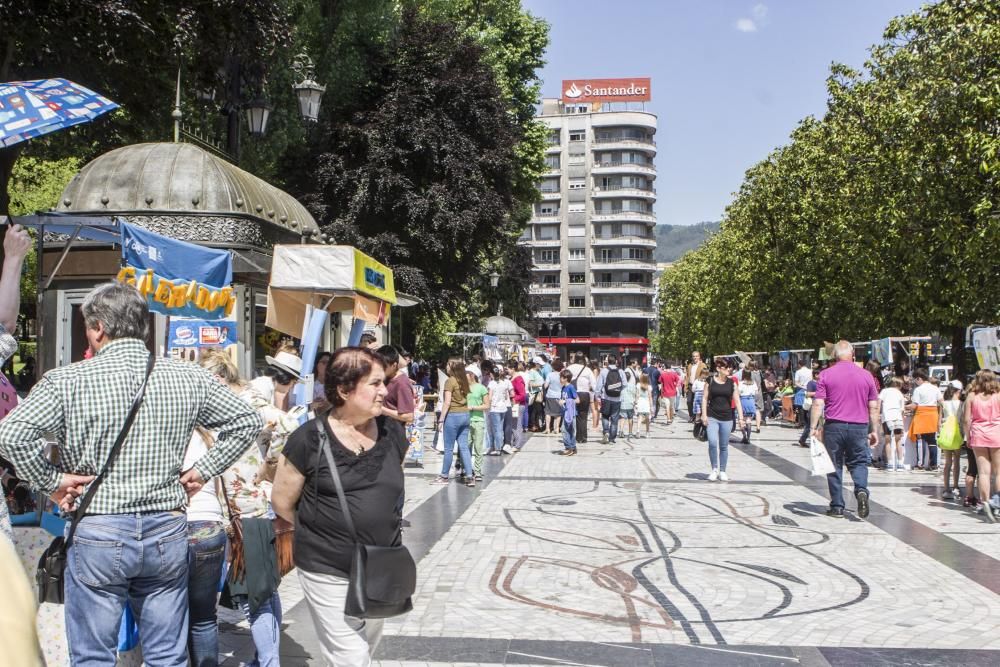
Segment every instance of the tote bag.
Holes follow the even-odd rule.
[[[814,437],[810,437],[810,448],[812,471],[812,475],[826,475],[835,472],[835,468],[824,444]]]
[[[941,427],[940,432],[937,438],[937,444],[942,450],[951,451],[960,449],[962,445],[962,437],[956,415],[949,415],[945,420]]]

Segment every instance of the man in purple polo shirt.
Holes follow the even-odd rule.
[[[843,482],[843,468],[846,464],[854,483],[858,517],[865,518],[869,515],[868,466],[868,453],[865,445],[873,447],[877,444],[878,412],[878,392],[872,375],[854,363],[854,348],[847,340],[841,340],[833,347],[837,363],[820,374],[811,412],[811,435],[817,438],[820,420],[825,410],[824,443],[836,470],[827,476],[831,501],[827,516],[844,518]]]

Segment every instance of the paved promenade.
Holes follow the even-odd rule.
[[[558,439],[535,435],[517,455],[487,459],[487,483],[474,489],[428,485],[441,459],[429,452],[424,470],[407,469],[407,517],[412,524],[403,537],[419,561],[419,581],[412,614],[388,622],[376,659],[385,667],[434,663],[580,665],[1000,665],[1000,531],[952,501],[940,501],[940,475],[923,472],[887,473],[871,469],[872,510],[868,521],[857,519],[850,499],[847,519],[826,518],[826,480],[808,475],[808,451],[793,445],[799,430],[777,426],[765,427],[749,446],[731,442],[727,482],[708,482],[707,445],[693,439],[687,422],[666,426],[661,419],[649,437],[606,446],[590,440],[575,458],[557,457]],[[311,623],[293,573],[281,587],[285,612],[284,665],[319,665]],[[224,643],[230,667],[252,658],[252,643],[238,614],[226,615]]]

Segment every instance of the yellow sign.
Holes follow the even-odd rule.
[[[230,316],[236,304],[236,296],[231,287],[217,288],[200,284],[196,281],[171,281],[157,275],[150,269],[143,271],[131,266],[125,266],[118,273],[117,280],[137,288],[140,293],[151,300],[155,310],[166,314],[209,317]]]
[[[392,270],[358,250],[354,248],[354,290],[392,304],[396,303]]]

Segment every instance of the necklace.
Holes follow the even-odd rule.
[[[345,447],[357,456],[362,456],[374,445],[373,441],[370,446],[366,446],[367,433],[360,434],[355,427],[336,418],[331,415],[329,419],[331,422],[331,428],[335,434],[348,441],[350,446]],[[366,423],[366,431],[368,426]]]

